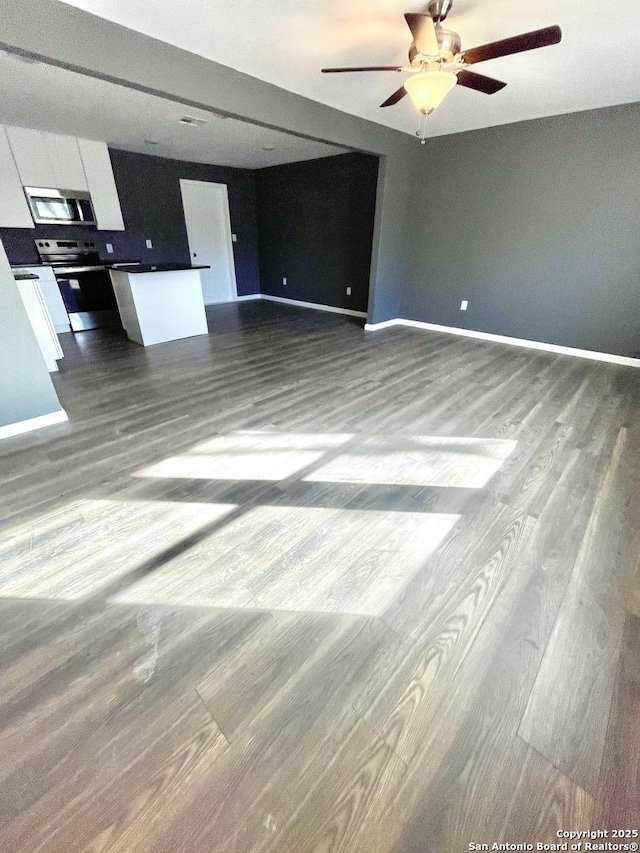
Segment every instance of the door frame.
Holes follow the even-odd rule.
[[[238,295],[231,225],[228,186],[224,183],[180,178],[180,188],[187,239],[189,243],[189,234],[187,222],[187,216],[184,207],[183,185],[205,186],[214,188],[219,197],[223,199],[223,218],[226,232],[225,249],[225,257],[232,285],[232,297],[230,301],[238,301]],[[193,261],[191,245],[189,245],[190,260]],[[208,304],[226,304],[224,303],[204,303]]]

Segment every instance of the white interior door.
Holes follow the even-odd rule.
[[[180,184],[192,265],[205,264],[211,269],[201,270],[204,304],[222,303],[237,300],[237,294],[227,186],[222,184],[181,179]]]

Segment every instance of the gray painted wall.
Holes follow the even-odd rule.
[[[0,427],[59,411],[61,407],[9,266],[4,249],[0,240]]]
[[[520,123],[436,139],[426,145],[417,188],[416,225],[398,309],[400,317],[628,356],[640,349],[640,103]],[[460,300],[469,299],[469,311],[460,312]]]

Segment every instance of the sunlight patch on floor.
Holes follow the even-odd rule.
[[[136,472],[137,477],[200,479],[279,481],[292,476],[322,458],[326,452],[347,442],[353,436],[345,434],[289,434],[258,432],[239,432],[226,436],[220,436],[196,446],[187,453],[174,456]]]
[[[0,597],[45,598],[71,600],[81,599],[96,593],[118,579],[139,568],[141,564],[162,556],[166,550],[179,548],[180,542],[218,522],[237,508],[233,505],[109,500],[77,500],[14,529],[3,542],[0,551]]]
[[[465,496],[437,512],[437,489],[483,489],[516,447],[516,441],[436,436],[371,436],[356,434],[293,434],[270,431],[241,431],[199,443],[189,450],[137,471],[130,488],[109,499],[73,501],[11,529],[0,545],[0,596],[74,600],[103,595],[112,603],[379,615],[445,540],[465,509]]]
[[[482,438],[464,438],[420,436],[405,437],[367,437],[354,449],[349,449],[302,478],[310,482],[371,483],[439,487],[483,488],[513,451],[518,442],[509,440],[494,440]]]
[[[234,526],[244,525],[246,539],[231,549],[219,542],[217,533],[110,598],[110,602],[128,604],[173,604],[181,606],[220,607],[376,615],[381,613],[445,538],[459,519],[457,515],[302,508],[263,506],[252,509],[224,530],[227,539],[234,536]]]

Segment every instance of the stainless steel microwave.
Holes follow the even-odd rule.
[[[95,225],[95,218],[89,193],[79,191],[59,189],[32,187],[25,187],[25,192],[35,224]]]

